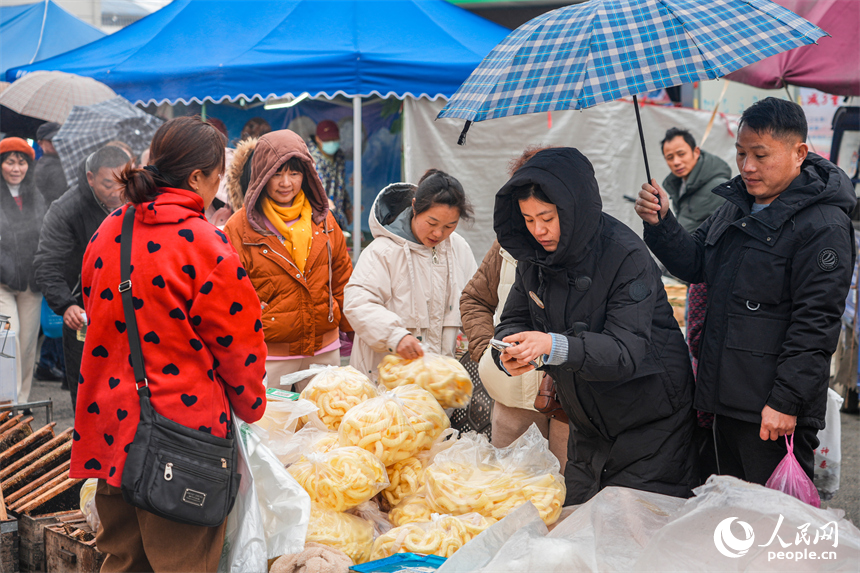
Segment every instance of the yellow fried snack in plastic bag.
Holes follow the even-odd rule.
[[[344,511],[370,499],[389,484],[385,468],[380,460],[365,450],[355,447],[340,447],[323,454],[312,453],[306,456],[306,460],[295,463],[288,468],[289,472],[308,493],[312,502],[323,508],[339,511]]]
[[[290,439],[298,429],[299,422],[304,417],[317,411],[317,406],[309,401],[299,399],[294,401],[289,400],[267,399],[266,411],[262,418],[255,424],[267,432],[266,445],[278,456],[283,455],[279,448]]]
[[[312,442],[311,447],[313,451],[320,453],[326,453],[338,447],[339,447],[338,434],[335,432],[328,432],[318,436],[318,438]]]
[[[420,492],[403,499],[399,504],[391,509],[389,513],[389,520],[393,526],[401,526],[409,523],[413,523],[430,521],[433,511],[428,504],[423,489]]]
[[[397,506],[403,499],[417,492],[424,485],[424,467],[421,461],[417,458],[411,457],[396,463],[387,469],[390,484],[382,493],[382,495],[391,507]]]
[[[430,392],[443,408],[463,408],[469,403],[474,388],[470,376],[463,366],[454,358],[427,353],[422,358],[407,360],[395,355],[386,355],[379,364],[379,382],[390,389],[410,384],[414,384]]]
[[[356,446],[366,450],[378,457],[385,466],[407,459],[419,450],[421,445],[417,440],[416,434],[404,409],[403,403],[396,395],[386,392],[376,398],[373,398],[350,409],[343,418],[339,431],[339,442],[341,446]]]
[[[281,454],[277,457],[287,466],[299,461],[306,461],[306,455],[313,453],[326,453],[339,446],[338,433],[328,429],[318,420],[311,420],[311,422],[293,435],[286,443],[281,445]]]
[[[394,528],[387,533],[380,536],[374,541],[371,557],[372,560],[382,559],[397,553],[409,552],[436,555],[447,558],[451,556],[464,545],[491,525],[491,521],[480,515],[474,513],[458,516],[434,515],[430,522],[412,523]]]
[[[95,498],[98,480],[95,478],[89,478],[84,483],[80,491],[80,508],[89,525],[93,531],[97,531],[100,521],[95,502]]]
[[[368,521],[354,515],[322,508],[313,503],[311,510],[310,521],[306,537],[306,542],[316,542],[343,551],[356,564],[365,563],[369,558],[373,540],[373,525]]]
[[[396,388],[390,392],[402,401],[403,408],[416,434],[416,443],[420,451],[429,448],[444,431],[450,428],[450,420],[437,400],[427,391],[415,385],[409,385]]]
[[[558,461],[549,451],[547,442],[534,425],[508,448],[498,449],[489,444],[485,436],[472,433],[465,434],[458,442],[444,452],[439,453],[425,471],[425,485],[427,502],[434,512],[447,513],[456,515],[475,512],[498,521],[527,501],[533,502],[546,525],[554,523],[560,515],[566,492]]]
[[[317,415],[322,423],[331,430],[337,431],[343,417],[348,410],[365,401],[378,395],[377,387],[371,382],[369,378],[351,366],[326,368],[311,379],[300,395],[302,399],[308,400],[318,407]]]
[[[381,510],[376,497],[351,509],[347,513],[357,516],[369,522],[373,526],[374,532],[374,536],[380,535],[389,531],[392,527],[387,514]]]
[[[439,452],[449,448],[456,442],[457,431],[449,428],[441,433],[429,448],[420,451],[412,457],[387,467],[390,484],[382,493],[382,500],[383,508],[393,508],[402,502],[405,498],[409,497],[423,489],[425,479],[424,474],[425,469]],[[429,507],[425,517],[421,521],[429,519],[430,512]]]
[[[448,511],[454,514],[473,512],[498,520],[503,518],[525,502],[532,501],[546,524],[553,524],[560,515],[566,492],[563,481],[552,473],[535,476],[522,472],[507,474],[497,471],[485,471],[457,464],[433,464],[425,473],[429,505],[436,511]]]

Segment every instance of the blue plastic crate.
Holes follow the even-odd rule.
[[[410,568],[421,567],[437,569],[447,560],[445,558],[434,555],[427,555],[411,553],[399,553],[389,557],[354,566],[349,569],[358,573],[391,573],[400,571]]]

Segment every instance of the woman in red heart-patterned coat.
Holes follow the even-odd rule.
[[[224,167],[224,136],[198,118],[183,117],[166,122],[153,137],[149,166],[144,169],[125,168],[120,177],[127,199],[136,207],[131,259],[131,276],[133,300],[152,405],[158,413],[187,427],[224,437],[231,422],[231,409],[246,422],[256,422],[265,412],[265,349],[258,298],[235,251],[223,233],[205,220],[204,211],[215,196]],[[224,524],[211,528],[175,523],[125,503],[120,492],[124,463],[138,425],[140,409],[120,291],[120,243],[125,206],[109,215],[90,241],[82,265],[82,288],[88,321],[79,385],[70,475],[76,478],[98,478],[96,504],[101,521],[96,540],[98,548],[107,555],[102,571],[215,571],[224,539]]]

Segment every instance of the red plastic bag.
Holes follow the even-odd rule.
[[[779,464],[767,482],[766,487],[783,492],[815,507],[820,508],[820,498],[817,490],[813,482],[802,468],[793,453],[793,446],[794,434],[791,434],[791,439],[786,435],[787,454]]]

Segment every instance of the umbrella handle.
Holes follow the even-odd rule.
[[[458,139],[458,145],[465,145],[466,141],[466,135],[472,123],[473,122],[467,120]]]
[[[642,125],[639,109],[638,99],[636,95],[633,95],[633,101],[637,122],[640,140],[646,171],[647,181],[650,185],[652,177],[651,179],[650,169],[647,156],[645,141]],[[658,222],[662,222],[662,218],[659,209],[657,213],[658,218]],[[658,192],[657,197],[658,204],[662,208],[660,197]]]

